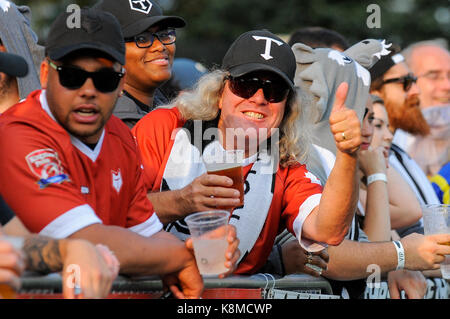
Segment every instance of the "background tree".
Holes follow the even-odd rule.
[[[295,29],[306,26],[321,26],[335,30],[342,34],[353,44],[365,38],[384,38],[397,43],[402,47],[416,41],[434,38],[442,38],[446,40],[450,39],[450,11],[449,0],[368,0],[364,1],[302,0],[158,0],[166,13],[182,16],[187,22],[187,27],[178,31],[177,46],[177,57],[189,57],[202,62],[209,67],[220,65],[226,50],[234,39],[240,34],[248,30],[266,28],[273,32],[287,37]],[[83,7],[93,5],[97,0],[16,0],[15,4],[25,4],[31,7],[33,14],[33,26],[43,43],[48,31],[49,26],[59,12],[63,11],[70,3],[75,3]],[[371,13],[366,10],[371,3],[380,7],[380,28],[368,28],[367,20]]]

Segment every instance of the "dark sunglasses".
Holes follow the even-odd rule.
[[[271,103],[275,103],[280,102],[286,98],[290,90],[289,86],[281,79],[261,79],[255,76],[244,76],[239,77],[235,77],[229,76],[226,78],[229,82],[229,86],[232,93],[240,97],[247,99],[251,97],[261,88],[263,89],[264,96],[267,101]]]
[[[74,90],[82,87],[88,78],[92,78],[95,88],[102,93],[108,93],[116,90],[119,84],[121,79],[124,75],[124,71],[122,68],[122,72],[117,72],[110,68],[103,68],[97,71],[93,72],[89,72],[74,66],[56,66],[53,62],[49,61],[49,65],[57,71],[59,76],[59,81],[61,85],[68,89]]]
[[[129,38],[125,38],[125,42],[135,42],[136,46],[140,48],[146,48],[151,47],[156,37],[162,44],[167,45],[173,44],[176,40],[176,31],[172,28],[167,29],[161,30],[154,33],[150,32],[145,32],[133,37]]]
[[[389,79],[382,82],[382,85],[389,83],[402,83],[403,85],[403,89],[406,93],[411,88],[413,83],[416,83],[417,79],[413,74],[408,74],[404,76],[396,78]]]

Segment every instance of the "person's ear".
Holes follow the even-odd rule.
[[[381,90],[381,88],[377,89],[374,89],[370,91],[370,94],[375,95],[379,97],[384,100],[383,94]]]
[[[42,89],[46,89],[47,87],[48,79],[49,65],[47,60],[45,59],[44,59],[41,64],[40,67],[40,80]]]
[[[222,110],[223,98],[225,86],[224,88],[221,92],[220,95],[221,93],[221,95],[218,102],[218,106],[219,110]]]
[[[118,97],[120,97],[124,94],[123,93],[125,81],[127,74],[126,70],[124,68],[123,73],[124,71],[124,75],[121,79],[118,86],[118,90],[119,94]]]
[[[219,100],[218,106],[220,111],[221,109],[222,111],[222,106],[223,96],[223,92],[222,90],[221,96]]]

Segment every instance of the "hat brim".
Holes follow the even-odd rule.
[[[167,27],[181,28],[185,26],[186,24],[185,20],[180,17],[174,16],[154,16],[143,19],[139,20],[132,24],[126,27],[122,30],[125,38],[133,37],[145,31],[152,26],[158,23],[164,23]]]
[[[63,58],[69,54],[76,51],[86,49],[90,49],[102,52],[109,56],[114,60],[118,62],[123,65],[125,64],[125,56],[124,52],[120,52],[109,46],[104,45],[100,43],[92,43],[88,42],[86,43],[80,43],[59,48],[55,50],[49,49],[48,52],[48,56],[53,60],[59,60]]]
[[[228,70],[233,77],[238,77],[254,71],[269,71],[275,73],[281,77],[286,83],[291,88],[289,89],[294,90],[294,84],[283,72],[278,69],[264,64],[256,63],[246,63],[246,64],[235,66]]]
[[[0,52],[0,71],[14,77],[25,77],[28,73],[28,65],[25,59],[18,55],[4,52]]]

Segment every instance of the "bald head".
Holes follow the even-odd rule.
[[[421,107],[424,108],[434,106],[442,106],[450,104],[450,56],[449,51],[442,47],[437,45],[428,44],[414,47],[412,48],[407,56],[407,62],[411,70],[418,78],[417,83],[421,92],[419,96]]]

